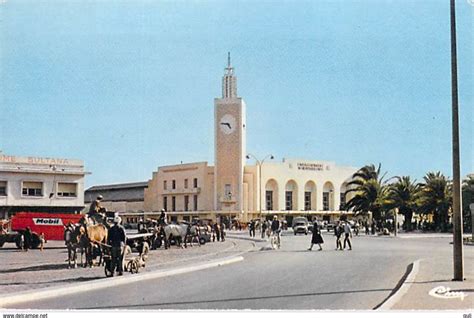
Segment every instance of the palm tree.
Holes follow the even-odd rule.
[[[393,208],[398,208],[399,213],[403,214],[405,218],[404,227],[407,231],[411,231],[411,222],[413,215],[417,208],[417,202],[419,194],[420,188],[420,184],[416,184],[416,180],[412,182],[409,176],[404,176],[402,177],[396,176],[397,181],[389,186],[389,198],[390,202],[389,205]]]
[[[347,185],[348,189],[344,194],[355,193],[355,195],[347,202],[345,207],[347,210],[352,209],[357,214],[367,214],[368,212],[372,212],[372,216],[376,221],[380,220],[386,209],[388,194],[388,188],[385,181],[383,181],[384,175],[380,176],[381,164],[377,168],[373,165],[366,165],[353,174],[352,179]]]
[[[449,213],[452,203],[452,191],[450,181],[442,174],[439,172],[429,172],[424,178],[424,183],[421,190],[418,202],[421,212],[427,214],[433,214],[434,223],[436,228],[440,228],[446,232],[449,218]]]

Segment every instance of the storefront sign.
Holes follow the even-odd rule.
[[[306,170],[319,171],[323,171],[324,166],[323,164],[315,163],[297,163],[298,170]]]
[[[35,225],[48,225],[59,226],[63,226],[63,223],[61,218],[33,218],[33,221]]]
[[[82,162],[77,160],[71,160],[59,158],[37,157],[22,157],[12,156],[0,154],[0,162],[8,163],[27,164],[31,164],[54,165],[82,165]]]

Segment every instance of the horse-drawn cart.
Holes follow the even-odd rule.
[[[149,240],[153,234],[149,233],[141,233],[137,234],[128,234],[126,240],[126,244],[123,250],[122,261],[124,272],[129,272],[133,274],[138,273],[140,268],[145,266],[150,249]],[[107,277],[113,276],[115,271],[118,271],[117,264],[113,263],[112,247],[109,245],[101,243],[102,251],[103,249],[104,270]],[[133,255],[133,251],[137,251],[139,256]]]

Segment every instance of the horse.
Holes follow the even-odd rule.
[[[177,241],[178,246],[182,246],[182,242],[183,238],[185,241],[188,230],[189,225],[187,224],[169,224],[163,226],[164,237],[165,245],[165,249],[169,248],[170,247],[170,243],[171,237],[174,237]]]
[[[200,242],[200,230],[198,226],[197,225],[193,225],[189,226],[189,224],[187,230],[186,235],[184,240],[185,244],[185,247],[187,247],[187,243],[189,240],[189,242],[192,247],[193,240],[196,239],[198,243],[199,247],[201,245]]]
[[[84,247],[82,243],[82,238],[84,235],[84,229],[79,226],[73,226],[72,224],[66,228],[64,232],[64,239],[68,252],[68,268],[71,268],[71,262],[73,262],[75,268],[77,268],[77,249],[80,248],[81,250],[81,265],[83,265],[83,261]]]
[[[100,266],[102,263],[103,253],[101,244],[106,244],[107,242],[108,232],[107,227],[103,224],[97,224],[93,225],[87,224],[82,223],[79,227],[83,230],[85,235],[82,236],[82,244],[85,245],[86,262],[91,268],[93,265],[94,254],[93,256],[94,247],[97,247],[100,256],[98,265]]]

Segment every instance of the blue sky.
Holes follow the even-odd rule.
[[[380,162],[389,175],[409,175],[419,180],[428,171],[441,171],[451,177],[451,102],[449,0],[403,1],[114,1],[6,1],[0,3],[0,150],[9,155],[76,158],[85,160],[86,169],[92,173],[86,180],[86,185],[148,180],[159,165],[199,161],[213,162],[213,99],[221,95],[221,80],[229,50],[238,76],[238,93],[247,103],[247,150],[261,158],[271,152],[278,161],[285,157],[335,161],[341,165],[360,166]],[[466,0],[457,0],[459,90],[462,148],[462,175],[473,172],[473,54],[474,7]]]

